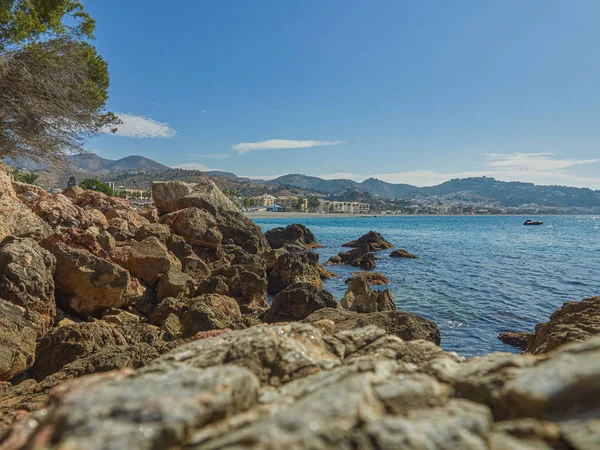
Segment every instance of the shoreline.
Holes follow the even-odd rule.
[[[330,219],[341,218],[368,218],[381,217],[385,218],[392,217],[405,218],[428,217],[513,217],[517,218],[544,217],[583,217],[596,216],[596,214],[532,214],[528,215],[522,214],[481,214],[477,215],[463,214],[417,214],[411,215],[397,214],[358,214],[336,213],[323,214],[303,212],[242,212],[245,216],[252,219],[257,218],[261,219],[265,218],[282,219],[287,218],[291,219],[314,218],[326,218]]]

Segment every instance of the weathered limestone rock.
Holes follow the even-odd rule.
[[[378,251],[386,249],[393,248],[393,244],[389,243],[379,232],[371,231],[366,234],[360,237],[359,239],[342,244],[343,247],[351,247],[356,248],[364,244],[368,245],[369,251]]]
[[[94,255],[88,251],[72,248],[59,240],[48,239],[41,244],[56,257],[56,268],[54,277],[56,288],[56,299],[58,304],[83,315],[90,315],[108,307],[122,308],[131,302],[131,278],[128,271],[109,261]]]
[[[52,324],[57,311],[54,296],[54,282],[53,277],[57,260],[49,252],[38,245],[33,239],[25,238],[7,237],[0,244],[0,297],[15,304],[25,308],[27,318],[39,326],[39,332],[43,335]]]
[[[128,249],[127,256],[127,267],[132,274],[152,286],[158,281],[160,277],[173,267],[181,270],[181,263],[174,255],[169,252],[166,246],[155,237],[151,236],[140,242],[134,244]]]
[[[390,281],[387,277],[382,274],[375,272],[353,272],[351,277],[347,278],[345,281],[346,284],[348,284],[353,280],[357,278],[363,279],[370,285],[389,285]]]
[[[0,382],[10,380],[29,369],[33,364],[35,356],[36,339],[38,335],[39,329],[36,325],[26,318],[26,310],[22,307],[13,304],[4,300],[0,299]]]
[[[157,287],[157,298],[159,301],[168,297],[172,297],[176,298],[189,296],[192,292],[194,288],[194,281],[191,276],[186,274],[179,269],[171,268],[163,275],[161,277]]]
[[[529,339],[526,352],[537,354],[544,353],[553,350],[566,343],[586,340],[596,335],[600,334],[600,297],[592,297],[579,302],[567,302],[559,309],[552,314],[549,322],[541,323],[536,326],[535,333],[533,337]]]
[[[312,232],[305,226],[301,224],[292,224],[285,227],[274,228],[265,233],[265,237],[272,249],[277,249],[284,248],[289,251],[303,250],[322,247],[317,241]]]
[[[185,308],[181,314],[182,333],[184,337],[190,337],[201,331],[231,328],[239,328],[242,322],[242,315],[238,304],[233,298],[216,294],[207,294],[199,297],[187,300]]]
[[[382,311],[393,311],[397,309],[389,289],[383,290],[373,290],[368,283],[366,278],[361,277],[357,277],[349,280],[348,285],[348,289],[341,301],[342,306],[346,308],[354,311],[366,313]]]
[[[340,308],[336,309],[328,308],[317,310],[304,320],[304,322],[313,324],[319,321],[330,320],[335,324],[334,331],[351,330],[356,329],[370,325],[374,325],[393,335],[397,336],[405,341],[411,341],[420,339],[432,342],[437,345],[441,343],[440,330],[434,322],[415,315],[411,313],[398,311],[392,311],[369,313],[358,313]]]
[[[215,219],[209,212],[193,207],[180,210],[162,217],[161,222],[171,227],[173,231],[184,238],[187,243],[193,246],[215,248],[220,246],[223,237],[217,226]]]
[[[323,284],[320,274],[319,267],[319,255],[312,252],[306,252],[302,253],[288,253],[281,256],[277,261],[268,276],[268,284],[267,289],[270,294],[277,294],[291,285],[300,282],[308,283],[320,288]]]
[[[419,257],[406,251],[406,250],[401,249],[397,249],[392,252],[391,252],[389,256],[395,258],[403,258],[418,259]]]
[[[265,313],[264,320],[268,322],[298,321],[306,318],[316,311],[323,308],[340,308],[339,304],[329,292],[325,290],[308,283],[295,283],[276,295],[271,306]]]

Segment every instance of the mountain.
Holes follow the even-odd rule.
[[[345,179],[325,180],[317,177],[294,174],[286,175],[267,181],[269,184],[293,187],[325,194],[334,195],[341,194],[350,189],[356,189],[360,190],[360,184],[354,181]]]
[[[92,154],[90,155],[75,155],[68,158],[70,164],[72,168],[85,172],[101,175],[112,174],[116,174],[142,170],[153,171],[163,171],[169,169],[169,167],[145,157],[135,155],[122,158],[118,160],[109,160]]]

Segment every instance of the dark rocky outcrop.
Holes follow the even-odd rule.
[[[379,232],[371,231],[366,234],[360,237],[359,239],[342,244],[343,247],[349,247],[356,248],[362,245],[366,244],[370,251],[378,251],[386,249],[393,248],[393,244],[389,243]]]
[[[498,339],[504,343],[511,346],[524,350],[527,348],[527,344],[530,334],[523,332],[503,332],[498,334]]]
[[[410,253],[405,250],[401,249],[397,249],[393,251],[392,251],[389,256],[393,258],[403,258],[418,259],[419,257]]]
[[[346,264],[366,270],[370,270],[376,268],[376,259],[377,259],[367,243],[362,243],[352,250],[345,252],[341,252],[336,256],[331,257],[328,261],[329,264]]]
[[[289,251],[300,251],[310,249],[318,248],[322,247],[317,241],[312,232],[305,226],[301,224],[292,224],[285,227],[274,228],[266,232],[265,236],[272,249],[278,249],[283,248]]]
[[[363,277],[354,277],[348,281],[348,288],[344,296],[341,301],[342,306],[353,311],[368,313],[382,311],[393,311],[397,309],[389,289],[381,290],[373,290],[370,286],[367,279]]]
[[[357,278],[363,279],[370,285],[389,285],[390,281],[387,277],[382,274],[375,272],[353,272],[351,277],[347,278],[345,281],[346,284]]]
[[[299,321],[306,318],[316,311],[323,308],[339,308],[340,306],[331,293],[323,289],[308,283],[295,283],[276,295],[270,307],[266,312],[264,316],[264,322],[271,322]]]
[[[181,316],[182,333],[184,337],[192,337],[197,333],[203,331],[229,329],[242,327],[242,315],[238,304],[235,299],[227,296],[216,294],[207,294],[199,297],[187,300]]]
[[[276,294],[282,291],[289,286],[299,282],[303,282],[311,284],[320,288],[323,284],[319,267],[319,255],[312,252],[304,252],[302,253],[287,253],[279,257],[268,275],[268,282],[267,289],[269,293]]]

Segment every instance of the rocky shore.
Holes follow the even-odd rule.
[[[136,211],[116,198],[74,187],[54,196],[35,186],[12,182],[0,166],[0,449],[67,450],[78,449],[339,449],[599,449],[600,443],[600,297],[567,303],[533,333],[513,333],[502,338],[526,349],[523,354],[497,353],[468,359],[442,350],[439,328],[431,321],[397,309],[389,290],[374,290],[370,285],[390,283],[383,274],[360,271],[347,280],[347,293],[339,300],[323,288],[323,280],[336,275],[322,266],[316,253],[318,239],[303,225],[292,225],[265,233],[231,203],[211,181],[154,183],[155,209]],[[372,232],[344,245],[351,248],[328,262],[373,270],[379,252],[395,248],[378,233]],[[400,258],[415,257],[404,250],[395,250]]]

